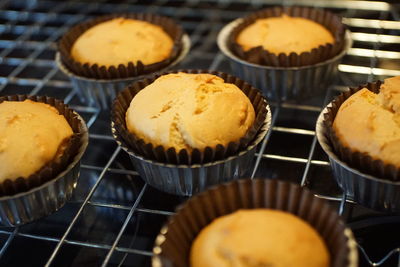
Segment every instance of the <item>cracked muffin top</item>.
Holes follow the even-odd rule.
[[[117,66],[120,64],[126,64],[139,61],[146,65],[156,63],[168,58],[172,52],[173,46],[173,40],[161,27],[145,21],[123,18],[116,18],[96,25],[86,31],[76,40],[71,49],[71,55],[77,61],[82,63],[97,64],[101,66]]]
[[[279,17],[271,17],[257,20],[242,30],[237,37],[236,42],[246,51],[256,47],[260,46],[272,53],[277,54],[283,53],[288,55],[293,52],[300,54],[303,52],[310,52],[312,49],[317,48],[321,45],[332,44],[334,43],[334,38],[331,32],[323,26],[311,20],[299,17],[291,17],[284,14]]]
[[[380,89],[379,95],[374,93],[365,88],[360,90],[348,98],[341,106],[335,118],[333,127],[342,145],[346,146],[353,150],[366,153],[375,159],[381,160],[385,163],[394,165],[400,168],[400,76],[386,79]]]
[[[129,131],[145,141],[156,146],[160,145],[167,149],[173,147],[178,151],[182,149],[192,150],[196,148],[202,150],[207,146],[214,147],[219,144],[226,146],[231,142],[237,141],[245,135],[255,120],[255,111],[249,99],[236,85],[224,82],[222,78],[209,74],[196,74],[179,73],[163,75],[139,92],[132,100],[126,114],[126,124]]]

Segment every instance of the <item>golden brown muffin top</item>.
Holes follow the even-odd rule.
[[[26,178],[38,171],[46,164],[55,158],[61,144],[73,135],[73,131],[64,116],[60,115],[56,109],[50,105],[29,100],[22,101],[24,102],[10,101],[5,101],[0,104],[0,183],[7,179],[15,179],[19,177]]]
[[[138,93],[133,99],[126,113],[126,122],[128,130],[137,136],[154,145],[160,145],[165,148],[174,147],[178,151],[182,149],[192,149],[197,148],[201,150],[208,146],[214,147],[218,144],[226,145],[232,141],[237,141],[244,136],[255,120],[255,111],[249,99],[236,85],[224,82],[222,78],[209,74],[196,74],[178,73],[163,75]]]
[[[379,159],[388,164],[392,164],[400,168],[400,94],[400,76],[389,79],[386,79],[381,87],[379,95],[374,93],[365,88],[357,92],[348,98],[341,106],[335,118],[333,126],[336,133],[342,144],[356,151],[367,153],[375,159]]]
[[[202,230],[193,243],[191,249],[190,259],[191,267],[228,267],[232,266],[251,267],[271,266],[276,267],[285,267],[289,266],[304,267],[325,267],[329,266],[329,253],[322,239],[319,235],[309,224],[297,217],[289,213],[275,210],[263,209],[255,209],[253,210],[240,210],[236,212],[216,219]]]
[[[323,26],[311,20],[299,17],[291,17],[284,14],[279,17],[271,17],[263,19],[257,19],[256,21],[245,28],[238,34],[236,42],[241,45],[244,51],[248,51],[252,48],[260,46],[272,53],[277,54],[283,53],[288,55],[292,52],[299,54],[310,51],[314,48],[317,48],[321,45],[325,45],[328,43],[334,44],[334,39],[332,33]]]
[[[82,63],[97,64],[101,66],[117,66],[121,64],[127,65],[130,61],[135,64],[139,61],[146,65],[156,63],[168,58],[172,52],[173,46],[173,39],[159,26],[143,21],[124,18],[116,18],[111,20],[100,23],[87,30],[76,40],[71,49],[71,55],[77,61]]]

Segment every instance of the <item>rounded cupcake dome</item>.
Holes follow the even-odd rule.
[[[322,62],[334,57],[344,49],[346,28],[342,22],[340,17],[328,11],[306,7],[278,7],[276,8],[269,8],[252,13],[243,18],[236,20],[236,23],[229,32],[226,42],[230,50],[238,57],[250,63],[266,66],[279,67],[299,67],[311,65]]]
[[[114,79],[129,78],[151,73],[161,70],[171,64],[179,55],[183,48],[182,38],[185,33],[179,24],[169,18],[152,14],[138,13],[127,13],[125,14],[111,15],[103,16],[78,24],[70,29],[60,40],[58,44],[58,49],[60,53],[62,63],[72,72],[76,75],[94,79]],[[128,59],[130,55],[132,58],[127,62],[118,62],[122,59]],[[153,62],[156,57],[162,60]],[[134,46],[140,47],[134,50]],[[111,62],[117,63],[111,66]],[[102,62],[95,62],[98,60]]]
[[[139,137],[155,146],[162,146],[167,149],[173,147],[178,153],[182,148],[190,151],[194,149],[204,150],[207,146],[212,147],[219,145],[228,146],[230,142],[234,142],[245,136],[255,120],[255,114],[253,106],[247,96],[234,84],[224,82],[223,78],[210,74],[190,74],[182,72],[180,73],[163,75],[144,88],[134,96],[126,113],[126,122],[128,130]]]
[[[400,170],[398,164],[398,155],[395,151],[399,150],[398,137],[398,117],[396,107],[396,94],[398,77],[384,80],[385,86],[379,81],[360,86],[356,88],[351,88],[334,99],[321,113],[317,121],[316,130],[317,138],[321,146],[329,158],[335,178],[347,197],[369,208],[381,211],[390,211],[394,212],[400,210],[400,200],[398,193],[400,186]]]
[[[157,63],[168,58],[172,52],[174,43],[172,38],[164,31],[162,27],[148,22],[129,18],[120,17],[105,21],[100,23],[90,28],[77,38],[71,49],[71,57],[82,64],[98,65],[108,67],[113,66],[117,66],[121,64],[126,65],[132,62],[135,64],[139,61],[146,65]]]
[[[400,99],[397,95],[400,90],[400,76],[391,78],[385,80],[377,94],[365,88],[356,92],[343,102],[336,115],[333,124],[333,128],[339,140],[342,145],[356,151],[370,155],[374,159],[381,160],[387,164],[391,164],[400,169],[400,133]]]
[[[55,161],[59,160],[73,134],[73,130],[63,115],[60,115],[58,111],[50,105],[33,101],[28,99],[23,101],[4,101],[0,103],[0,184],[7,179],[14,180],[21,177],[27,178],[37,172],[51,161]]]
[[[322,238],[313,227],[303,220],[296,216],[290,213],[277,210],[257,208],[258,209],[241,209],[230,214],[219,217],[215,219],[208,225],[203,228],[193,241],[190,252],[190,267],[243,266],[249,267],[253,266],[279,266],[283,267],[287,266],[308,267],[328,267],[330,262],[328,250]]]
[[[278,55],[281,53],[288,55],[292,53],[300,54],[304,52],[310,52],[314,49],[329,44],[333,44],[335,40],[332,33],[322,25],[312,20],[300,17],[293,17],[283,14],[280,16],[274,17],[260,18],[256,19],[253,23],[244,28],[237,34],[236,43],[240,45],[245,52],[253,48],[260,47],[274,54]]]
[[[257,89],[235,77],[221,72],[198,70],[183,70],[162,73],[135,83],[123,90],[114,101],[112,112],[112,133],[117,142],[130,156],[134,167],[149,184],[165,192],[181,195],[190,195],[203,190],[211,185],[245,176],[248,171],[255,153],[256,146],[262,141],[269,129],[271,118],[271,113],[266,100]],[[183,126],[176,123],[173,118],[176,114],[172,107],[175,104],[161,101],[153,106],[151,100],[139,97],[143,110],[129,110],[132,100],[142,92],[147,86],[151,86],[160,76],[163,83],[172,77],[176,82],[168,84],[182,88],[189,81],[193,82],[194,88],[173,99],[179,102],[188,101],[190,105],[196,100],[195,88],[200,89],[197,94],[200,106],[190,106],[187,116],[206,116],[201,118],[202,125],[196,125],[188,130],[197,131],[193,136],[200,136],[201,140],[206,140],[207,144],[200,143],[198,148],[186,147],[185,138],[189,141],[191,136],[183,136],[187,133],[182,131]],[[140,133],[136,134],[136,127],[132,134],[128,129],[132,123],[137,123],[153,135],[143,138]],[[202,104],[206,104],[215,109],[220,106],[218,112],[225,112],[218,115],[212,112],[201,112],[206,110]],[[216,131],[225,121],[229,123],[232,131]],[[156,142],[152,143],[151,139],[156,141],[163,138],[168,142],[166,147]],[[215,99],[216,95],[222,96],[217,105],[207,101]],[[206,123],[213,120],[213,116],[221,118],[221,122]],[[150,112],[146,115],[146,102]],[[168,114],[159,116],[161,110]],[[219,137],[219,135],[226,132],[227,136]],[[154,122],[158,117],[160,126]],[[168,146],[171,138],[173,146]],[[179,144],[178,149],[174,147],[177,142]],[[234,107],[233,103],[242,103]],[[147,119],[143,122],[142,114]],[[212,90],[207,93],[202,90]],[[158,92],[156,87],[153,93]],[[183,76],[180,72],[188,74]],[[164,121],[161,116],[166,116]],[[193,79],[199,80],[194,83]],[[187,121],[192,122],[189,117]]]

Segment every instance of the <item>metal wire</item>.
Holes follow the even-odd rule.
[[[50,265],[59,251],[69,233],[76,222],[77,221],[85,206],[88,202],[94,193],[103,178],[107,171],[107,170],[118,154],[122,148],[118,147],[114,152],[105,166],[103,170],[99,176],[95,184],[92,188],[81,206],[73,219],[69,225],[63,236],[58,243],[45,266],[50,266]]]
[[[52,59],[40,56],[47,51],[55,52],[55,42],[72,25],[98,13],[115,13],[124,11],[161,13],[180,21],[189,33],[193,47],[188,57],[182,64],[188,68],[205,68],[230,72],[226,59],[215,49],[215,37],[222,26],[231,20],[243,15],[247,11],[251,11],[266,6],[266,2],[261,0],[244,0],[224,1],[210,0],[205,4],[200,1],[176,1],[156,0],[150,4],[146,1],[127,1],[122,4],[107,0],[83,3],[76,2],[36,1],[0,1],[0,94],[23,93],[32,94],[41,94],[46,87],[54,88],[56,94],[65,90],[64,101],[71,104],[72,108],[83,114],[90,128],[104,119],[101,112],[95,108],[86,106],[78,101],[76,93],[69,82],[61,77]],[[355,29],[352,34],[355,44],[347,55],[352,58],[339,65],[341,83],[333,85],[327,93],[325,100],[314,103],[301,104],[285,103],[273,106],[272,130],[261,145],[255,159],[251,177],[256,177],[269,171],[267,162],[295,164],[301,178],[297,182],[303,186],[309,186],[314,180],[310,173],[313,167],[329,168],[329,163],[326,159],[316,156],[317,145],[314,128],[282,124],[281,118],[285,116],[285,112],[317,114],[333,94],[346,89],[346,85],[352,85],[388,76],[400,75],[398,61],[397,68],[378,64],[383,60],[400,60],[400,53],[389,46],[400,44],[399,32],[400,28],[399,13],[387,3],[378,1],[320,1],[310,0],[297,1],[271,0],[267,5],[303,5],[330,8],[344,15],[344,23]],[[55,265],[57,255],[62,255],[62,247],[67,244],[80,247],[97,249],[107,252],[101,264],[105,266],[112,261],[114,253],[125,253],[117,265],[121,267],[129,254],[151,257],[151,250],[126,247],[121,243],[130,222],[137,213],[159,216],[170,216],[174,207],[170,210],[144,207],[140,205],[149,189],[145,183],[134,199],[127,204],[119,204],[94,200],[93,196],[98,190],[100,183],[113,175],[130,176],[138,180],[138,173],[130,168],[116,167],[114,164],[120,153],[120,148],[114,148],[106,163],[83,162],[81,169],[98,173],[83,200],[75,202],[79,207],[60,238],[31,233],[21,232],[21,228],[9,229],[0,227],[0,234],[6,237],[0,251],[0,260],[6,255],[16,238],[20,237],[48,242],[56,245],[46,260],[46,266]],[[73,228],[87,207],[103,208],[128,212],[111,245],[92,242],[75,240],[71,234]],[[276,153],[271,145],[275,134],[283,134],[311,139],[310,145],[304,146],[302,156],[293,154],[289,151]],[[339,213],[345,212],[347,205],[356,205],[352,200],[339,194],[327,194],[316,191],[316,196],[339,204]],[[370,266],[381,266],[399,252],[399,248],[395,248],[377,262],[372,262],[364,249],[360,247],[361,254]],[[91,143],[102,142],[114,142],[109,133],[90,132]],[[21,56],[14,56],[19,49],[30,52]],[[32,37],[38,34],[42,34],[46,37],[39,41]],[[54,20],[60,21],[60,26],[47,25]],[[25,74],[31,72],[40,72],[39,76]],[[33,23],[22,23],[28,18],[32,18]],[[12,71],[3,70],[7,65]],[[69,9],[76,11],[63,13]]]

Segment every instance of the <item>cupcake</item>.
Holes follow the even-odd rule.
[[[219,145],[227,147],[229,143],[237,141],[244,137],[255,121],[255,111],[248,97],[234,84],[225,82],[222,78],[211,74],[191,74],[182,72],[163,75],[144,88],[134,96],[126,113],[126,124],[128,131],[147,143],[151,143],[154,147],[161,146],[165,149],[174,148],[177,153],[184,149],[188,151],[195,149],[202,151],[207,147],[215,147]]]
[[[328,250],[321,236],[306,222],[296,216],[286,212],[270,209],[242,209],[232,213],[216,218],[199,233],[194,240],[190,252],[190,267],[239,266],[249,267],[254,266],[278,266],[319,267],[328,267],[330,262]]]
[[[131,82],[140,79],[149,74],[167,69],[182,60],[189,50],[190,42],[180,26],[168,18],[150,14],[122,14],[99,17],[77,25],[65,34],[59,42],[56,60],[60,69],[69,76],[74,87],[79,93],[81,97],[87,104],[107,108],[118,92]]]
[[[400,125],[399,114],[400,100],[397,95],[400,89],[400,77],[394,77],[385,80],[383,84],[381,82],[373,83],[353,88],[334,99],[322,112],[317,123],[317,137],[322,147],[329,156],[335,177],[347,196],[370,208],[386,211],[400,211],[400,199],[397,193],[400,188]]]
[[[76,184],[79,172],[79,161],[87,145],[88,139],[87,129],[84,122],[79,116],[60,101],[53,98],[43,97],[11,96],[0,98],[0,224],[7,226],[14,226],[26,223],[49,214],[57,210],[69,199]]]
[[[282,53],[285,57],[289,57],[292,53],[297,56],[303,53],[309,53],[314,49],[324,49],[328,46],[337,45],[338,48],[330,53],[323,54],[324,58],[314,58],[310,57],[311,62],[294,61],[289,63],[292,66],[302,65],[316,63],[327,58],[334,56],[340,48],[342,39],[340,35],[335,39],[332,32],[320,24],[309,19],[301,17],[292,17],[283,13],[279,16],[275,17],[258,18],[251,24],[246,26],[242,29],[236,29],[238,32],[235,39],[233,39],[231,45],[232,49],[237,55],[250,62],[265,65],[271,65],[277,62],[268,62],[268,55],[264,58],[260,55],[264,53],[274,56],[278,56]],[[234,34],[230,37],[234,38]],[[278,66],[282,62],[278,62]]]
[[[70,51],[72,59],[82,65],[87,64],[91,66],[96,64],[108,68],[112,66],[127,65],[131,62],[136,63],[140,61],[143,65],[149,65],[164,61],[170,57],[173,49],[174,41],[160,26],[144,21],[120,17],[98,23],[84,32],[75,40]]]
[[[269,127],[271,115],[266,101],[256,89],[236,78],[223,73],[191,70],[190,71],[169,72],[136,82],[120,93],[114,102],[112,109],[112,131],[115,139],[131,157],[134,167],[149,184],[165,192],[181,195],[190,195],[203,190],[208,186],[232,179],[244,176],[250,167],[256,147],[265,136]]]
[[[243,179],[214,187],[193,197],[177,209],[176,215],[171,216],[156,239],[153,251],[152,267],[175,266],[207,267],[214,266],[241,266],[245,267],[258,266],[329,266],[334,267],[357,266],[357,249],[351,230],[347,228],[337,213],[334,212],[326,201],[316,198],[311,192],[297,185],[277,180],[257,179]]]
[[[233,71],[236,75],[258,87],[271,99],[276,101],[299,100],[321,94],[337,73],[337,67],[340,60],[351,46],[351,39],[339,17],[327,11],[314,9],[306,7],[277,7],[263,10],[253,13],[243,18],[238,19],[230,23],[222,29],[218,37],[218,44],[220,49],[229,59]]]

